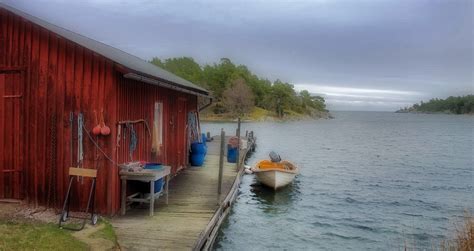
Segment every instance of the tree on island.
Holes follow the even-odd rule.
[[[322,112],[328,112],[325,108],[325,102],[322,97],[314,96],[307,91],[296,92],[293,85],[277,79],[273,82],[265,78],[261,78],[254,74],[244,65],[235,65],[229,58],[222,58],[218,63],[208,64],[201,66],[190,57],[186,57],[162,59],[155,57],[150,62],[179,76],[211,91],[215,101],[211,109],[214,114],[229,114],[235,117],[241,112],[247,114],[255,107],[261,108],[270,112],[281,118],[289,114],[296,114],[313,116]],[[250,97],[252,98],[245,101],[244,105],[235,110],[235,104],[237,97],[236,91],[243,91],[239,98]]]
[[[470,114],[474,113],[474,95],[467,95],[465,96],[459,96],[457,97],[451,96],[445,99],[440,99],[436,98],[432,99],[427,102],[422,101],[418,104],[414,104],[413,106],[409,107],[402,108],[396,112],[408,112],[431,113],[441,113],[464,114]]]
[[[226,109],[236,116],[242,116],[247,113],[251,111],[251,110],[254,105],[254,98],[253,94],[251,90],[242,78],[234,80],[231,86],[223,92],[223,103]]]

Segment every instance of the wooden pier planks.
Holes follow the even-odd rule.
[[[210,233],[204,233],[206,229],[212,230],[222,222],[221,216],[214,222],[210,222],[216,213],[222,211],[217,202],[217,189],[219,162],[219,137],[214,137],[214,141],[208,143],[208,153],[203,167],[185,169],[170,182],[169,204],[165,205],[162,197],[157,201],[154,217],[149,217],[147,208],[130,210],[125,217],[116,217],[112,222],[117,234],[119,245],[123,248],[129,250],[192,250],[199,243],[205,244],[201,239]],[[239,174],[234,163],[225,162],[224,167],[221,201],[228,197],[232,187],[236,191],[235,181]]]

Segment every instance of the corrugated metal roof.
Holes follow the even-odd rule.
[[[0,2],[0,7],[4,8],[13,13],[22,17],[55,33],[84,47],[89,49],[131,70],[162,80],[166,81],[183,88],[193,90],[205,94],[210,94],[207,90],[196,85],[163,69],[148,62],[140,58],[108,45],[71,31],[47,22],[38,18],[11,7]]]

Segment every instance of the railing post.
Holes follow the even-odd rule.
[[[222,127],[221,132],[220,153],[219,162],[219,169],[218,182],[218,186],[217,201],[220,206],[221,200],[221,192],[223,171],[224,159],[225,141],[225,133]]]
[[[239,116],[238,120],[237,133],[237,135],[236,135],[238,139],[237,150],[236,168],[238,171],[240,167],[239,162],[240,164],[240,141],[241,141],[240,137],[241,125],[241,120]]]

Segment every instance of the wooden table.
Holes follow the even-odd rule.
[[[166,195],[165,200],[166,204],[168,204],[168,199],[169,189],[168,191],[169,178],[171,167],[169,166],[163,166],[163,168],[155,170],[153,169],[144,169],[140,172],[136,172],[120,171],[120,175],[122,183],[121,194],[121,214],[125,215],[126,210],[127,202],[141,202],[150,204],[150,211],[149,215],[153,217],[154,210],[154,206],[155,198],[159,197],[163,193],[162,188],[159,192],[155,193],[154,185],[156,181],[162,178],[165,178],[165,183],[164,194]],[[145,198],[134,198],[138,193],[132,195],[127,197],[126,194],[127,180],[141,181],[150,183],[150,195]]]

